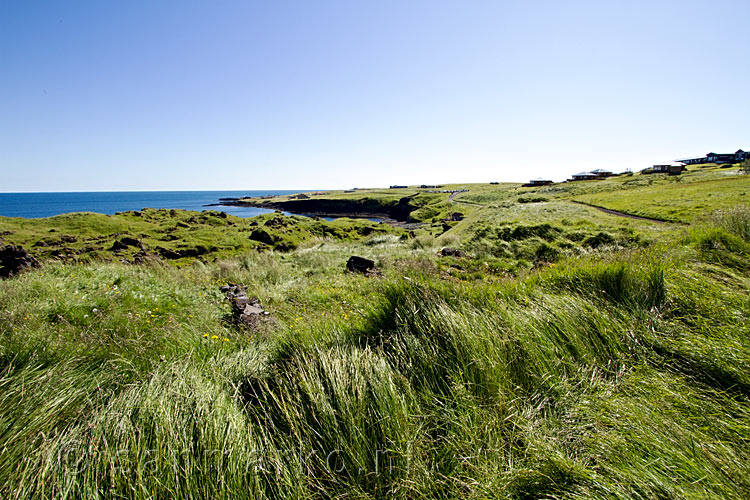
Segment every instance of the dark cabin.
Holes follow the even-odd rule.
[[[656,164],[658,165],[653,165],[652,170],[653,173],[666,173],[670,175],[679,175],[686,170],[684,165],[671,164]]]
[[[538,178],[534,178],[536,179],[532,179],[527,183],[522,185],[522,187],[535,187],[544,186],[548,185],[553,184],[553,181],[548,179]]]
[[[610,171],[603,169],[597,169],[590,172],[590,173],[595,175],[597,179],[598,178],[605,178],[609,177],[614,176],[614,173]]]
[[[582,172],[572,175],[572,176],[570,180],[573,181],[596,180],[595,179],[599,178],[597,175],[591,172]]]

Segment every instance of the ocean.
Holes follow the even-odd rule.
[[[217,202],[222,198],[234,198],[295,193],[300,191],[280,190],[266,190],[264,191],[149,191],[127,192],[66,192],[44,193],[0,193],[0,216],[30,218],[48,217],[73,212],[95,212],[105,214],[113,214],[117,212],[147,208],[183,209],[200,211],[205,210],[220,210],[239,217],[250,217],[269,212],[272,210],[252,207],[205,206]]]

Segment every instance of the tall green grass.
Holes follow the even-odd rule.
[[[10,499],[43,498],[228,498],[746,498],[750,493],[749,310],[746,276],[703,252],[700,240],[690,240],[697,249],[668,247],[564,259],[515,279],[460,281],[442,275],[432,249],[412,249],[410,243],[377,236],[360,245],[316,240],[290,254],[251,254],[235,260],[176,269],[117,265],[51,266],[0,283],[0,402],[0,495]],[[262,331],[242,330],[227,321],[228,307],[217,286],[227,282],[243,282],[274,314]],[[385,276],[370,279],[342,271],[347,256],[353,252],[376,258]]]

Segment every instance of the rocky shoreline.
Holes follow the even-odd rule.
[[[408,216],[408,210],[402,209],[405,204],[401,202],[387,212],[388,207],[379,205],[380,210],[363,210],[368,205],[344,200],[315,199],[303,200],[291,200],[275,202],[267,201],[249,201],[237,198],[220,198],[218,202],[205,206],[219,206],[252,207],[283,211],[307,217],[331,218],[372,219],[395,226],[410,229],[417,228],[423,224],[407,222]],[[332,204],[346,209],[330,210]],[[321,209],[327,205],[330,209]]]

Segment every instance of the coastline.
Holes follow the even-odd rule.
[[[250,199],[230,198],[221,198],[215,203],[204,205],[211,207],[223,206],[232,207],[246,207],[261,208],[271,210],[277,210],[306,217],[366,219],[389,224],[393,226],[411,229],[421,227],[421,223],[408,222],[408,214],[400,210],[394,210],[390,212],[383,210],[367,210],[368,205],[343,200],[319,199],[268,201],[250,201]],[[321,208],[330,204],[334,203],[340,207],[352,208],[335,210]],[[378,208],[385,209],[390,208],[379,204]]]

